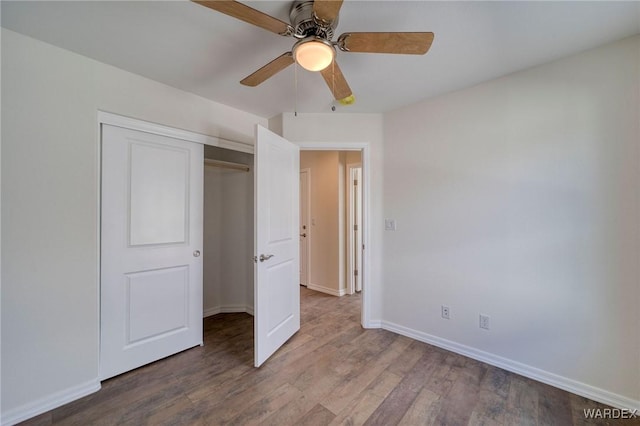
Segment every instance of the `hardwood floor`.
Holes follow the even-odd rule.
[[[383,330],[363,330],[360,325],[360,296],[333,297],[301,288],[302,329],[259,369],[253,368],[253,318],[246,314],[220,314],[204,320],[205,344],[106,381],[100,391],[25,422],[29,425],[215,425],[219,424],[262,425],[555,425],[609,424],[600,420],[584,419],[583,408],[606,408],[600,404],[459,355]],[[639,424],[634,420],[625,420],[622,425]]]

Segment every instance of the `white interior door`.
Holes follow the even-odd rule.
[[[355,241],[353,249],[355,269],[354,273],[355,291],[360,292],[362,289],[362,274],[363,270],[362,263],[362,216],[362,167],[353,169],[354,175],[354,224],[354,239]]]
[[[349,294],[362,291],[362,196],[362,168],[358,165],[349,165],[348,168],[349,177],[348,184],[349,191],[348,196],[348,215],[347,226],[349,230],[347,241],[348,249],[347,259],[348,269],[348,286]]]
[[[103,125],[102,134],[101,296],[101,341],[100,378],[106,379],[202,343],[202,270],[203,206],[203,145],[195,143],[107,125]]]
[[[309,219],[310,209],[310,169],[304,169],[300,171],[300,235],[300,284],[304,286],[308,286],[309,276],[309,257],[310,235]]]
[[[256,268],[254,288],[255,300],[254,335],[255,367],[259,366],[263,363],[300,328],[299,243],[299,148],[281,137],[260,126],[256,126],[255,177],[255,230]]]

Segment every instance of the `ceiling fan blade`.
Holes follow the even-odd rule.
[[[352,92],[335,59],[332,64],[320,72],[321,74],[336,100],[342,100],[352,95]]]
[[[226,0],[216,0],[208,1],[192,0],[193,2],[256,26],[280,35],[289,36],[293,32],[293,28],[288,24],[280,20],[273,17],[236,1]]]
[[[313,10],[316,17],[322,21],[328,23],[333,22],[337,17],[339,13],[343,0],[314,0],[313,6]]]
[[[247,86],[255,87],[295,62],[291,52],[286,52],[242,80],[240,83]]]
[[[421,55],[427,53],[434,39],[434,34],[431,32],[356,32],[352,33],[344,33],[338,39],[338,45],[341,50],[348,52],[380,53],[403,54],[412,54]]]

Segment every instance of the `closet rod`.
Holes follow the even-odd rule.
[[[210,159],[204,159],[205,166],[206,166],[223,168],[248,172],[250,171],[250,167],[248,165],[230,162],[218,160]]]

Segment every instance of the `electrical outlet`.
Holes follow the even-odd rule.
[[[490,328],[490,317],[482,314],[480,314],[479,317],[479,327],[483,329],[489,330]]]
[[[450,319],[450,309],[448,306],[442,305],[441,308],[441,314],[442,318],[446,319]]]
[[[385,230],[388,231],[395,231],[396,229],[396,221],[393,219],[386,219],[384,220],[385,224]]]

